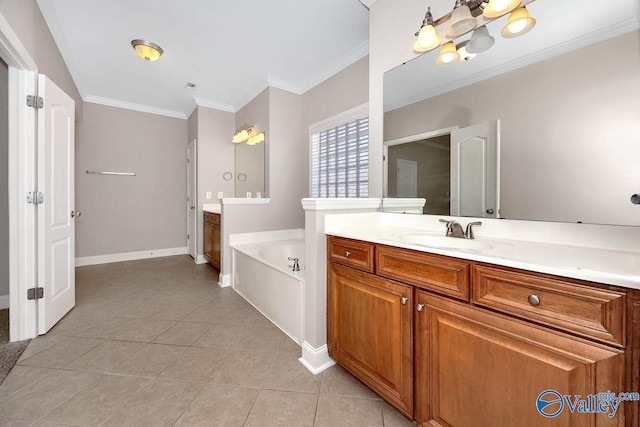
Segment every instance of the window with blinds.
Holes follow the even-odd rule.
[[[369,133],[369,121],[367,117],[350,120],[345,123],[317,132],[317,126],[311,128],[311,195],[315,198],[364,198],[368,197]]]

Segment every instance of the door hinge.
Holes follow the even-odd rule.
[[[27,299],[29,300],[42,299],[44,296],[44,288],[40,287],[36,287],[38,288],[31,288],[27,290]]]
[[[44,196],[42,192],[27,192],[26,203],[28,204],[32,204],[36,205],[38,204],[42,204],[44,200]]]
[[[44,101],[42,97],[38,97],[33,95],[27,95],[27,106],[34,108],[43,108],[44,106]]]
[[[188,233],[187,235],[187,240],[191,239],[190,238],[190,236]]]

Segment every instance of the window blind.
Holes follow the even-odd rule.
[[[369,134],[369,117],[364,117],[318,132],[311,132],[312,197],[321,198],[355,198],[368,196]]]

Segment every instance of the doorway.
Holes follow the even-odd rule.
[[[197,189],[197,140],[195,139],[189,143],[187,149],[187,219],[187,246],[189,255],[197,262],[197,232],[198,228]]]
[[[0,242],[9,242],[9,209],[8,178],[9,174],[8,169],[8,149],[9,145],[8,122],[8,109],[9,105],[8,90],[9,86],[8,73],[9,72],[8,65],[0,57]],[[3,243],[0,247],[0,310],[8,309],[10,304],[10,299],[9,294],[10,290],[9,255],[9,246]]]

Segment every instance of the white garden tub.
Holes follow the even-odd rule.
[[[233,289],[296,342],[301,345],[303,340],[304,296],[304,229],[296,229],[254,233],[234,234],[230,236],[230,245],[232,249],[232,281]],[[292,272],[293,262],[287,258],[299,258],[300,271]]]

